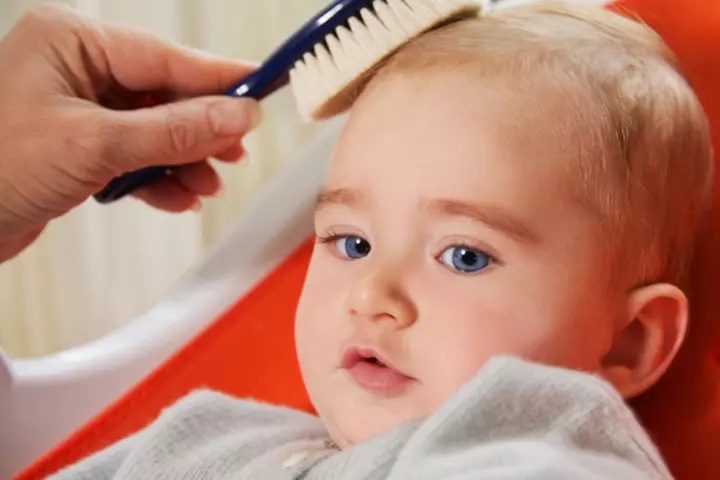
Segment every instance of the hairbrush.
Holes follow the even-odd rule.
[[[457,19],[478,14],[481,8],[479,0],[335,0],[302,27],[270,56],[259,68],[224,93],[232,97],[249,97],[259,101],[290,82],[300,114],[306,120],[320,119],[338,113],[324,108],[332,99],[337,98],[353,81],[370,70],[407,42],[438,25]],[[101,203],[113,202],[154,181],[174,167],[153,166],[124,174],[114,179],[100,192],[93,197]]]

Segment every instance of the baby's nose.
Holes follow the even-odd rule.
[[[405,328],[411,326],[417,318],[416,306],[400,283],[388,275],[376,274],[367,276],[356,283],[347,298],[347,307],[352,318],[374,321],[390,320],[396,323],[398,328]]]

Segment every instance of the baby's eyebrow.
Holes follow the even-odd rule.
[[[522,243],[530,245],[537,245],[541,243],[541,237],[524,222],[506,209],[496,205],[479,205],[452,199],[434,198],[436,199],[424,199],[421,203],[423,207],[438,216],[463,217],[482,223],[492,229],[500,232]],[[318,195],[315,207],[316,211],[327,207],[339,205],[354,208],[361,208],[367,204],[367,198],[361,191],[348,188],[323,189]]]
[[[542,238],[524,222],[502,207],[491,205],[482,205],[482,206],[451,199],[432,199],[424,202],[427,209],[440,216],[455,216],[468,218],[482,223],[494,230],[499,231],[520,242],[530,245],[537,245],[541,243]]]
[[[363,206],[366,202],[365,196],[360,191],[347,188],[336,188],[334,189],[324,189],[318,194],[315,209],[318,210],[333,205],[338,205],[357,208]]]

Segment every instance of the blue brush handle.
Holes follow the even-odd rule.
[[[329,34],[362,9],[370,6],[373,0],[335,0],[308,22],[269,57],[262,67],[252,73],[241,82],[229,89],[225,94],[234,97],[247,97],[260,100],[287,84],[289,80],[289,71],[293,66],[305,53],[309,52]],[[177,167],[161,166],[153,166],[122,175],[114,179],[100,192],[93,196],[99,203],[111,203],[153,182],[164,175],[169,169]]]

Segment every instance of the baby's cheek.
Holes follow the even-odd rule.
[[[527,325],[522,311],[510,308],[496,311],[479,308],[473,310],[474,315],[448,317],[451,321],[433,322],[436,326],[423,332],[423,340],[418,340],[415,358],[423,365],[420,374],[426,387],[427,401],[436,408],[451,397],[466,383],[471,380],[484,365],[493,357],[499,355],[506,355],[530,358],[542,352],[543,339],[551,336],[552,327],[539,327],[537,318],[528,317],[527,321],[535,324]]]
[[[414,373],[422,383],[422,389],[417,392],[421,395],[414,399],[414,408],[421,414],[428,414],[435,410],[448,400],[466,383],[470,380],[488,359],[488,348],[485,341],[492,343],[492,339],[480,334],[479,330],[467,329],[463,330],[448,328],[441,331],[434,329],[423,334],[424,339],[414,342],[413,364],[418,368]]]
[[[307,280],[297,309],[295,326],[298,355],[304,375],[316,374],[333,369],[338,366],[341,344],[348,322],[343,311],[341,294],[333,285],[329,285],[322,281],[318,282],[318,275],[309,275]]]
[[[295,331],[298,355],[301,366],[305,367],[320,362],[326,353],[330,339],[331,323],[328,319],[327,313],[320,308],[312,308],[307,303],[300,306],[297,313]]]

